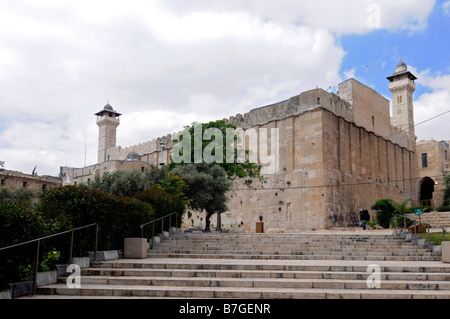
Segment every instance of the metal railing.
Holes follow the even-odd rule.
[[[398,214],[394,214],[395,220],[395,232],[397,236],[399,235],[398,231],[397,218],[399,216],[403,218],[405,231],[407,231],[406,223],[406,219],[408,219],[414,221],[414,234],[416,237],[417,233],[417,220],[413,218],[406,216]],[[439,227],[437,228],[442,228],[443,237],[442,241],[445,241],[445,237],[446,229],[443,225],[438,225],[426,222],[420,222],[420,224],[425,224],[427,227],[428,238],[428,242],[430,242],[430,226]]]
[[[144,224],[140,225],[141,231],[141,237],[144,238],[144,226],[151,224],[152,224],[152,235],[151,237],[152,239],[150,243],[150,249],[153,249],[154,244],[155,232],[154,227],[155,229],[155,223],[161,220],[161,239],[164,239],[164,219],[168,217],[169,223],[169,236],[172,235],[171,226],[171,216],[176,215],[175,224],[176,225],[177,225],[178,219],[178,212],[174,212],[174,213],[169,214]]]
[[[36,293],[37,283],[37,276],[39,264],[40,244],[42,240],[58,236],[69,233],[71,233],[70,249],[69,258],[69,263],[72,264],[73,257],[72,255],[73,251],[74,233],[75,231],[89,227],[96,226],[95,241],[94,261],[96,261],[97,250],[98,240],[98,233],[99,227],[97,223],[92,224],[86,225],[84,226],[58,233],[42,237],[25,242],[1,248],[0,247],[0,251],[5,250],[35,242],[37,242],[36,253],[36,257],[34,270],[33,287],[33,295],[37,294]]]

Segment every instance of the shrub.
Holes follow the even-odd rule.
[[[381,199],[371,206],[371,209],[377,210],[376,215],[377,222],[381,227],[385,228],[389,228],[391,220],[394,215],[395,210],[391,202],[391,199]]]
[[[7,202],[28,205],[26,206],[31,206],[32,201],[34,194],[30,189],[24,188],[19,188],[14,190],[8,187],[0,187],[0,202]]]
[[[154,218],[154,210],[151,205],[132,198],[112,196],[93,190],[71,186],[66,186],[51,189],[44,192],[39,208],[44,218],[52,221],[51,229],[53,233],[87,225],[94,223],[98,223],[100,228],[98,240],[98,245],[99,249],[123,249],[123,239],[126,237],[140,237],[140,225],[146,223]],[[78,239],[76,249],[74,244],[74,250],[82,254],[84,249],[93,250],[94,237],[95,231],[93,228],[79,231],[86,235],[83,236],[76,231],[76,235]]]
[[[178,222],[177,227],[181,227],[182,216],[185,210],[186,204],[186,200],[182,197],[177,196],[169,193],[163,190],[160,185],[156,185],[151,188],[141,193],[137,194],[134,198],[140,201],[150,204],[154,208],[155,212],[155,219],[168,215],[177,211],[178,215]],[[173,222],[175,219],[175,215],[174,217]],[[175,223],[172,224],[175,226]]]
[[[0,202],[0,247],[5,247],[24,242],[43,236],[47,235],[46,224],[38,213],[27,205],[8,202]],[[6,283],[19,281],[27,279],[31,272],[31,265],[34,265],[36,248],[36,243],[31,243],[6,250],[0,251],[0,285]]]
[[[437,211],[440,212],[450,212],[450,206],[441,206],[437,208]]]

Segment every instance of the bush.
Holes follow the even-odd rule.
[[[438,212],[450,212],[450,206],[441,206],[436,209]]]
[[[377,222],[381,227],[386,228],[384,229],[389,228],[391,220],[394,215],[395,210],[391,202],[391,199],[381,199],[371,206],[371,209],[377,210],[376,214],[376,218]]]
[[[176,226],[179,227],[181,226],[182,217],[186,206],[186,202],[184,198],[169,193],[163,190],[160,185],[156,185],[151,188],[141,193],[137,194],[134,198],[143,202],[150,204],[154,208],[155,212],[155,219],[177,212],[178,214],[178,222]],[[175,221],[175,216],[173,216],[173,221]],[[175,226],[175,222],[171,225]]]
[[[0,202],[7,202],[12,203],[23,204],[29,206],[31,206],[34,194],[30,189],[24,188],[19,188],[14,190],[8,187],[0,187]]]
[[[8,202],[0,202],[0,247],[5,247],[35,239],[48,234],[45,222],[35,210],[26,205]],[[36,250],[36,243],[32,243],[1,251],[0,252],[0,285],[11,282],[26,280],[34,268],[30,267],[34,265]]]
[[[151,205],[132,198],[112,196],[93,190],[71,186],[66,186],[51,189],[45,192],[38,208],[41,212],[44,219],[52,221],[51,225],[52,233],[54,233],[83,226],[94,223],[98,223],[100,228],[98,240],[98,246],[99,250],[117,249],[123,249],[123,239],[126,237],[140,237],[141,233],[140,229],[140,225],[152,220],[154,217],[154,210]],[[74,233],[77,239],[76,248],[74,242],[74,251],[83,255],[86,250],[93,250],[95,230],[91,228]]]

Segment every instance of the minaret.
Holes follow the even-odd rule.
[[[99,126],[98,149],[98,163],[101,163],[107,160],[106,155],[107,150],[116,146],[116,127],[120,124],[119,117],[121,114],[113,110],[112,106],[108,102],[101,111],[94,114],[97,116],[97,125]]]
[[[400,128],[408,137],[408,143],[410,148],[414,148],[415,142],[414,117],[413,102],[413,93],[415,90],[415,85],[414,80],[418,79],[411,73],[407,70],[407,66],[400,58],[400,60],[393,74],[387,77],[389,81],[389,89],[392,93],[393,107],[393,114],[391,121],[392,126]]]

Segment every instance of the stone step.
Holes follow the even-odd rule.
[[[63,284],[55,284],[46,286],[38,287],[38,293],[51,295],[102,296],[124,296],[129,297],[133,296],[160,297],[189,298],[230,298],[261,299],[287,299],[291,298],[302,299],[314,298],[315,299],[343,299],[347,298],[358,299],[450,299],[450,290],[396,290],[374,289],[312,289],[274,288],[236,287],[190,287],[168,286],[116,285],[92,285],[86,284],[79,288],[69,288]]]
[[[81,288],[68,288],[63,277],[58,284],[38,287],[38,294],[80,297],[112,297],[177,298],[243,298],[247,299],[268,298],[350,298],[354,299],[365,298],[409,299],[414,298],[450,298],[450,266],[440,262],[441,258],[421,246],[391,235],[337,235],[311,234],[245,234],[223,233],[178,233],[149,250],[146,259],[122,259],[92,262],[90,268],[81,269]],[[380,271],[381,288],[369,289],[366,281],[372,273],[367,271],[368,265],[378,264]]]
[[[415,249],[420,248],[416,244],[400,245],[348,245],[330,244],[326,245],[320,244],[270,244],[272,245],[257,243],[253,244],[253,243],[240,244],[231,242],[229,243],[224,242],[222,243],[203,243],[199,244],[187,241],[179,244],[156,244],[153,249],[157,249],[161,250],[168,249],[193,249],[191,248],[200,249],[214,248],[219,249],[228,249],[232,248],[249,249],[277,248],[292,249],[316,249],[320,248],[328,250],[337,249],[385,249],[383,250],[392,249]]]
[[[290,250],[285,247],[281,247],[276,249],[271,249],[240,247],[236,247],[232,248],[228,247],[206,247],[202,250],[201,247],[195,247],[195,249],[181,248],[177,248],[171,247],[169,251],[172,253],[197,253],[201,252],[216,253],[256,254],[312,254],[319,254],[323,255],[334,254],[364,255],[370,253],[374,255],[420,255],[429,253],[426,248],[418,249],[420,248],[408,249],[390,249],[386,250],[382,249],[362,249],[332,248],[324,250],[321,248],[310,248],[294,247]],[[158,253],[165,252],[168,250],[161,248],[155,248],[157,249],[148,250],[149,253]]]
[[[81,286],[88,285],[105,285],[136,286],[154,286],[219,287],[265,288],[283,288],[306,289],[369,289],[366,279],[360,280],[344,279],[325,279],[271,278],[244,278],[222,277],[218,278],[212,277],[178,277],[174,278],[170,277],[116,276],[82,276],[80,279]],[[450,282],[442,281],[424,281],[386,280],[381,282],[380,289],[391,290],[450,290]],[[64,283],[66,278],[62,278],[62,283]]]
[[[100,261],[91,263],[91,268],[108,269],[115,269],[119,272],[126,270],[152,270],[156,269],[177,270],[203,270],[218,271],[222,270],[235,271],[246,271],[244,270],[259,271],[263,270],[270,271],[309,271],[332,272],[366,272],[367,266],[371,264],[371,261],[365,262],[352,261],[344,262],[336,260],[328,261],[322,260],[314,261],[296,261],[289,260],[285,261],[275,260],[271,261],[238,259],[228,260],[206,259],[159,259],[129,260],[123,259],[114,261]],[[410,273],[424,273],[428,274],[445,273],[450,275],[450,266],[442,263],[426,263],[420,266],[401,263],[396,262],[390,263],[383,262],[379,264],[381,273],[401,272]]]
[[[289,260],[293,259],[300,260],[368,260],[379,261],[383,260],[392,261],[436,261],[441,260],[441,256],[425,256],[421,255],[417,256],[397,256],[375,255],[352,256],[352,255],[309,255],[301,254],[295,255],[291,254],[289,255],[263,254],[259,255],[255,254],[216,254],[200,253],[196,254],[192,253],[171,253],[169,252],[165,253],[149,252],[147,254],[148,258],[178,258],[221,259],[284,259]]]
[[[370,274],[364,271],[311,271],[257,270],[209,270],[195,269],[197,270],[179,269],[127,269],[105,268],[89,268],[81,270],[81,276],[103,276],[110,277],[114,276],[118,277],[121,276],[125,277],[129,276],[136,277],[198,277],[202,278],[207,277],[214,277],[219,278],[223,277],[236,278],[282,278],[286,279],[290,278],[301,279],[328,279],[351,280],[366,280]],[[450,282],[450,273],[431,273],[409,272],[384,272],[379,275],[381,280],[425,281],[445,281]]]

